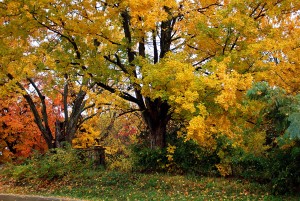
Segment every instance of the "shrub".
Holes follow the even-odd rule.
[[[294,193],[299,191],[300,187],[300,146],[295,146],[287,149],[275,148],[271,150],[260,156],[256,156],[252,154],[248,154],[244,153],[239,159],[232,159],[232,165],[235,170],[235,176],[239,176],[251,181],[262,183],[266,183],[270,184],[271,189],[274,194],[279,194]]]
[[[269,171],[273,173],[273,176],[271,181],[273,193],[276,194],[282,194],[299,192],[300,186],[300,148],[299,146],[295,146],[285,150],[277,149],[272,153],[273,159],[272,166]]]
[[[166,165],[168,161],[166,155],[166,149],[152,149],[147,147],[143,144],[137,144],[132,146],[133,157],[133,170],[143,172],[160,172],[165,170]]]
[[[169,145],[169,147],[162,149],[152,149],[148,147],[144,144],[138,144],[134,145],[132,151],[134,159],[133,169],[144,172],[152,172],[154,171],[159,172],[166,171],[178,173],[194,173],[199,174],[214,175],[217,173],[216,169],[215,164],[219,162],[219,158],[217,155],[216,151],[211,152],[203,149],[194,141],[190,140],[185,142],[183,138],[179,138],[174,134],[168,134],[167,142]],[[175,149],[170,152],[169,148]]]
[[[176,164],[176,168],[183,172],[184,173],[194,173],[199,174],[212,175],[216,174],[216,170],[215,165],[219,162],[219,158],[216,153],[215,151],[210,152],[201,148],[195,141],[191,140],[190,140],[186,142],[181,138],[177,138],[177,140],[173,143],[176,147],[173,158],[174,158],[174,163]]]
[[[258,156],[255,155],[251,153],[246,153],[242,151],[241,150],[241,155],[235,156],[232,157],[233,176],[242,177],[248,180],[262,183],[266,183],[270,182],[272,176],[270,172],[268,171],[269,169],[270,162],[268,157],[262,155]]]
[[[132,171],[132,162],[131,151],[128,145],[127,146],[123,145],[119,145],[115,150],[110,147],[107,147],[106,150],[106,154],[105,159],[106,167],[108,170],[119,171],[128,172]]]
[[[24,163],[20,165],[12,166],[11,170],[12,170],[10,174],[18,181],[28,181],[34,179],[41,179],[52,180],[57,178],[61,178],[68,175],[75,174],[89,168],[92,168],[92,163],[87,158],[81,159],[82,156],[78,150],[71,149],[70,147],[62,148],[51,150],[43,155],[36,155],[30,159],[29,159]]]

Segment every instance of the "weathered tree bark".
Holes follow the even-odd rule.
[[[86,92],[81,90],[77,93],[77,96],[74,102],[72,107],[72,111],[69,117],[68,116],[68,121],[65,121],[64,126],[65,124],[65,138],[67,142],[71,144],[73,139],[75,136],[76,132],[78,129],[80,122],[81,115],[82,113],[85,109],[85,103],[84,99],[86,95]]]
[[[170,108],[168,104],[157,99],[154,101],[149,100],[151,99],[147,99],[147,104],[149,107],[142,114],[143,118],[147,125],[149,129],[149,131],[150,147],[153,149],[158,148],[162,148],[166,147],[166,141],[167,125],[171,118],[169,111]]]
[[[56,120],[55,125],[55,146],[56,148],[60,148],[61,146],[61,142],[65,141],[64,138],[64,127],[63,124],[65,123],[58,120]]]
[[[67,93],[68,89],[65,85],[63,97],[64,107],[64,114],[66,115],[64,121],[59,121],[58,119],[55,123],[55,138],[54,147],[57,148],[61,147],[63,142],[68,142],[66,143],[72,144],[72,140],[74,139],[76,133],[79,128],[79,126],[82,122],[80,121],[82,112],[85,110],[85,103],[84,99],[87,93],[81,90],[76,94],[76,98],[74,102],[73,102],[71,114],[69,116],[68,110],[67,97],[68,96],[64,94]]]

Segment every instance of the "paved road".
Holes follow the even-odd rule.
[[[0,201],[80,201],[78,200],[73,199],[59,198],[49,197],[31,196],[18,195],[6,194],[0,194]]]

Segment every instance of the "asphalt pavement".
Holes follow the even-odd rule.
[[[36,196],[21,195],[5,194],[0,194],[0,201],[81,201],[79,200],[63,198],[46,197]]]

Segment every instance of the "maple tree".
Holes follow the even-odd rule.
[[[46,151],[47,147],[43,138],[37,126],[34,122],[33,114],[31,112],[29,106],[26,101],[19,97],[9,96],[11,97],[2,98],[0,103],[1,107],[0,120],[0,138],[1,140],[0,149],[3,154],[3,157],[1,157],[1,162],[6,161],[12,158],[21,157],[28,157],[32,154],[34,150],[42,153]],[[55,120],[51,117],[51,121]]]
[[[2,75],[14,74],[11,84],[24,77],[34,77],[36,72],[54,71],[60,79],[72,83],[80,82],[82,91],[78,90],[77,96],[81,103],[73,107],[74,111],[81,107],[87,91],[100,91],[104,89],[117,96],[134,104],[132,108],[141,112],[143,119],[149,130],[150,146],[154,148],[166,147],[167,126],[171,119],[184,120],[185,128],[182,133],[186,133],[188,139],[194,139],[202,146],[211,148],[216,145],[215,136],[224,135],[239,142],[241,127],[252,126],[245,119],[249,113],[249,105],[243,105],[242,99],[254,81],[267,80],[270,84],[286,88],[289,93],[297,93],[299,81],[294,74],[299,66],[299,14],[300,2],[289,0],[252,0],[248,1],[228,0],[191,1],[193,0],[170,1],[148,0],[136,1],[132,0],[74,1],[63,0],[59,1],[28,1],[5,0],[1,2],[1,33],[2,53],[1,65]]]
[[[56,69],[45,69],[43,62],[45,58],[38,60],[38,50],[35,50],[32,46],[34,42],[28,38],[31,37],[27,34],[27,30],[34,27],[28,27],[22,31],[26,32],[21,34],[17,31],[25,20],[20,11],[16,6],[11,9],[1,13],[1,22],[3,23],[1,27],[1,76],[1,88],[2,96],[13,91],[19,92],[27,101],[34,116],[34,120],[42,134],[46,142],[48,148],[61,147],[61,142],[66,141],[70,143],[76,132],[80,123],[85,120],[81,113],[86,109],[85,102],[86,92],[82,89],[84,84],[81,86],[71,87],[75,85],[70,83],[70,79],[75,78],[67,73],[57,71]],[[47,103],[52,100],[56,100],[57,120],[50,123]],[[7,6],[6,2],[1,2],[1,10]],[[55,124],[55,129],[52,131],[50,124]],[[8,34],[3,31],[7,31],[14,34]],[[39,30],[31,29],[34,32]],[[15,19],[20,19],[20,23]],[[87,82],[83,78],[82,82]],[[39,71],[40,67],[43,71]]]

